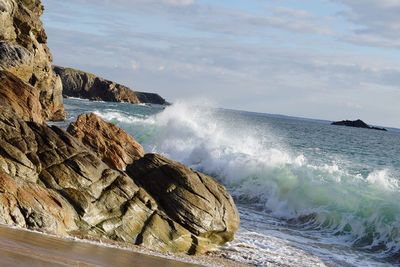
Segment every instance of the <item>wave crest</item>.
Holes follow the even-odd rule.
[[[379,251],[389,256],[400,252],[400,186],[398,180],[387,170],[375,170],[365,177],[361,174],[355,174],[336,162],[327,162],[322,165],[311,164],[301,151],[293,151],[272,131],[273,127],[260,116],[253,116],[231,111],[213,109],[209,107],[202,107],[180,102],[168,107],[160,113],[145,117],[138,117],[131,114],[97,112],[100,116],[118,123],[139,139],[148,151],[161,153],[215,177],[228,187],[234,197],[242,204],[254,205],[280,217],[309,229],[318,229],[332,233],[359,248]]]

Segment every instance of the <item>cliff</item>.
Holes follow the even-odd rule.
[[[168,103],[162,97],[154,93],[136,92],[125,86],[102,78],[90,73],[70,68],[65,68],[54,65],[53,69],[61,78],[63,86],[63,96],[74,97],[95,100],[113,102],[125,102],[134,104],[145,103],[164,105]]]
[[[40,18],[43,12],[44,8],[39,0],[0,0],[0,69],[8,71],[36,89],[41,107],[41,116],[47,120],[62,120],[64,117],[64,111],[62,99],[62,86],[60,78],[52,71],[52,56],[47,46],[47,37]]]

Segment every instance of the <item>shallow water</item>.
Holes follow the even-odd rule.
[[[394,129],[388,132],[333,126],[327,122],[292,118],[255,113],[217,109],[185,103],[177,103],[165,109],[119,103],[90,102],[85,100],[65,99],[65,106],[71,121],[81,112],[95,112],[107,120],[117,124],[134,136],[148,151],[161,153],[215,177],[227,187],[239,205],[242,222],[238,238],[223,249],[229,257],[245,262],[261,265],[272,263],[293,266],[306,266],[322,264],[337,266],[382,266],[394,264],[400,253],[400,157],[400,132]]]

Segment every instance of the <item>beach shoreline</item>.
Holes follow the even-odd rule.
[[[0,265],[5,266],[105,266],[191,266],[232,266],[237,267],[246,265],[219,257],[211,255],[197,256],[190,256],[182,254],[176,254],[162,253],[131,244],[120,242],[100,239],[96,240],[83,239],[76,237],[62,237],[47,233],[41,232],[5,225],[0,225]]]

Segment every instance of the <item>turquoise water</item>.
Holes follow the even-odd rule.
[[[79,114],[85,112],[93,112],[118,125],[134,136],[148,151],[161,153],[215,177],[227,187],[238,203],[242,221],[237,240],[222,249],[225,256],[237,260],[258,265],[275,264],[295,266],[325,265],[338,266],[389,266],[400,262],[400,156],[400,131],[393,129],[387,132],[336,126],[331,126],[328,122],[237,111],[217,109],[207,106],[199,106],[192,103],[178,103],[166,108],[114,103],[94,102],[66,98],[65,105],[71,121]]]

